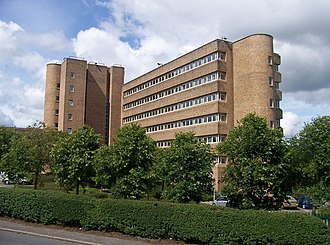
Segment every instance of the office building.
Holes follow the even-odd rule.
[[[107,135],[110,142],[120,126],[136,122],[146,129],[147,134],[154,139],[159,147],[169,146],[171,141],[175,138],[175,133],[181,131],[193,131],[197,137],[214,146],[221,142],[240,119],[250,112],[254,112],[261,116],[267,118],[270,128],[279,127],[282,116],[280,105],[282,94],[279,88],[281,81],[281,75],[279,71],[280,56],[273,51],[273,37],[266,34],[254,34],[233,42],[222,39],[217,39],[156,68],[124,84],[122,67],[114,67],[110,68],[88,64],[84,61],[73,59],[66,59],[62,65],[52,64],[47,65],[45,116],[45,125],[58,125],[58,129],[68,131],[81,127],[85,122],[100,132]],[[215,165],[213,171],[216,182],[216,191],[224,168],[227,162],[226,157],[220,157]],[[72,79],[77,79],[78,83],[82,86],[72,98],[70,88]],[[60,86],[55,81],[52,85],[48,84],[51,76],[56,81],[60,81]],[[46,121],[54,111],[58,113],[50,121]],[[107,114],[107,106],[111,108],[115,107],[112,114]],[[59,104],[47,100],[53,101],[55,97]],[[58,94],[56,85],[61,87]],[[95,79],[95,84],[89,81]]]
[[[55,128],[70,133],[86,124],[90,125],[102,138],[102,142],[107,144],[121,126],[120,116],[121,112],[121,94],[124,76],[124,68],[120,66],[114,66],[108,67],[104,65],[96,63],[87,63],[87,60],[76,58],[65,58],[63,63],[51,63],[47,64],[44,108],[44,122],[46,126]]]

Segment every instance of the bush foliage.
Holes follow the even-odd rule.
[[[282,212],[271,212],[256,210],[241,210],[197,204],[184,204],[160,202],[147,202],[130,200],[108,199],[96,199],[56,192],[49,192],[19,189],[0,189],[0,215],[22,219],[31,222],[38,222],[48,224],[61,224],[71,226],[77,226],[87,229],[93,229],[105,231],[119,231],[127,234],[153,238],[171,238],[199,244],[300,244],[330,244],[330,231],[319,218],[302,214]]]

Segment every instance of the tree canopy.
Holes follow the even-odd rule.
[[[52,155],[54,162],[54,171],[57,181],[64,190],[67,190],[74,186],[76,190],[76,194],[79,194],[79,186],[85,188],[87,184],[95,174],[93,162],[94,154],[99,146],[99,135],[95,133],[91,127],[85,125],[83,127],[73,133],[73,134],[63,138],[57,142],[52,151]]]
[[[149,170],[153,163],[155,148],[155,143],[151,138],[146,135],[145,130],[139,124],[134,123],[121,127],[115,138],[113,144],[108,150],[106,147],[102,148],[97,152],[96,159],[97,172],[96,179],[102,183],[108,185],[111,189],[112,194],[126,198],[140,198],[148,194],[150,187],[150,179]]]
[[[223,191],[245,207],[251,207],[258,208],[269,205],[273,205],[273,197],[278,198],[279,202],[288,193],[291,191],[292,186],[290,178],[291,165],[286,160],[287,145],[283,140],[283,134],[281,129],[272,129],[268,128],[266,119],[260,117],[253,113],[249,113],[246,117],[242,118],[238,126],[234,127],[223,142],[218,145],[219,154],[225,155],[229,158],[229,162],[225,172],[223,187]]]
[[[212,167],[214,163],[215,157],[210,146],[206,143],[200,141],[195,137],[193,132],[181,132],[176,134],[175,138],[171,143],[171,145],[164,156],[164,171],[163,169],[165,184],[165,197],[172,201],[185,202],[194,201],[199,203],[202,199],[204,194],[208,194],[212,193],[213,186],[212,171]]]
[[[37,122],[23,131],[22,131],[12,138],[8,152],[4,156],[2,161],[3,169],[8,175],[10,179],[24,178],[26,177],[34,179],[33,180],[35,190],[39,182],[40,176],[45,167],[51,168],[50,152],[54,143],[55,143],[60,136],[60,132],[47,128],[43,128],[43,124],[41,122]]]
[[[299,185],[302,187],[309,187],[312,192],[317,192],[318,199],[324,199],[328,200],[330,197],[330,124],[330,116],[315,117],[310,123],[305,124],[305,127],[294,137],[290,141],[290,151],[293,163],[299,171],[300,177]]]
[[[7,128],[3,126],[0,126],[0,162],[1,160],[3,155],[8,152],[11,146],[11,143],[14,137],[17,137],[18,134],[15,128]]]

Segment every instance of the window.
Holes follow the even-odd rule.
[[[279,65],[274,65],[273,68],[274,71],[277,72],[279,71]]]
[[[222,142],[225,140],[226,136],[227,135],[219,135],[219,141]]]
[[[70,72],[70,78],[73,78],[71,79],[75,78],[75,73],[74,72]]]
[[[222,101],[226,101],[226,93],[225,92],[221,92],[220,95],[220,100]]]
[[[69,88],[69,92],[74,92],[75,88],[74,89],[74,85],[70,85]]]
[[[275,84],[274,84],[276,89],[279,89],[280,85],[279,82],[275,82]]]
[[[280,108],[280,101],[279,100],[275,100],[275,106],[276,108]]]
[[[68,100],[68,106],[72,107],[73,105],[73,100]]]
[[[272,56],[268,56],[268,61],[269,65],[272,65],[273,64],[273,60]]]
[[[56,89],[59,90],[60,90],[60,83],[56,83]]]
[[[59,96],[56,96],[56,102],[59,102]]]
[[[226,121],[226,114],[220,114],[220,121]]]
[[[68,114],[68,120],[73,120],[73,114]]]
[[[222,164],[226,164],[227,162],[227,157],[220,156],[219,159],[219,163]]]
[[[276,120],[275,123],[275,127],[280,127],[280,120]]]
[[[273,86],[273,77],[269,77],[269,86]]]
[[[73,130],[72,128],[67,128],[67,132],[68,134],[72,134]]]
[[[274,128],[274,121],[270,121],[270,128]]]
[[[59,114],[59,110],[57,109],[55,109],[55,115],[57,116]]]
[[[226,58],[226,53],[224,52],[220,52],[219,54],[219,58],[220,60],[224,60],[225,62]]]
[[[54,126],[56,128],[58,128],[58,123],[55,123]]]
[[[272,100],[271,98],[269,103],[271,104],[269,104],[271,108],[274,108],[274,103],[273,98]]]
[[[220,78],[220,80],[226,80],[226,73],[224,72],[220,72],[219,76]]]

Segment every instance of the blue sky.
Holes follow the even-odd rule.
[[[283,0],[272,1],[264,0],[245,1],[239,0],[226,1],[222,0],[183,0],[179,1],[163,0],[55,0],[0,0],[0,125],[25,127],[43,119],[44,84],[46,63],[56,60],[62,61],[64,57],[73,56],[83,57],[89,61],[96,61],[107,65],[120,64],[126,68],[126,81],[155,68],[158,62],[164,63],[217,38],[225,36],[232,42],[252,33],[268,33],[274,36],[274,50],[282,56],[281,66],[283,99],[281,106],[284,112],[284,118],[281,122],[287,137],[297,133],[311,118],[330,114],[330,82],[330,34],[328,26],[330,22],[330,2],[319,0],[293,0],[289,1]]]

